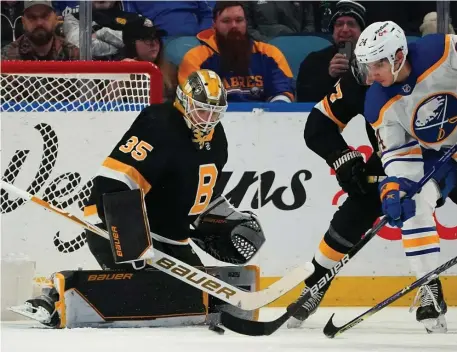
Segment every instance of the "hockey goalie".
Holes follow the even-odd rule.
[[[155,249],[194,267],[203,267],[203,263],[191,246],[191,241],[210,256],[232,266],[207,268],[207,272],[235,286],[252,291],[257,289],[258,267],[244,266],[258,251],[266,240],[259,222],[254,214],[235,210],[223,196],[216,196],[215,186],[228,157],[226,136],[220,121],[227,109],[226,92],[218,74],[208,70],[200,70],[191,74],[183,85],[177,88],[176,102],[152,105],[143,110],[104,161],[95,178],[90,198],[84,210],[85,220],[108,231],[110,241],[88,230],[86,234],[90,250],[103,270],[58,272],[52,276],[53,286],[44,289],[41,295],[11,309],[51,327],[158,326],[199,324],[217,317],[217,312],[223,302],[190,285],[147,265]],[[246,312],[240,310],[240,314],[248,314],[253,319],[256,311]]]

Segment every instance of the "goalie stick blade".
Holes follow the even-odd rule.
[[[249,336],[267,336],[273,333],[282,325],[288,320],[289,316],[287,312],[282,315],[278,318],[272,321],[262,322],[255,321],[251,320],[241,319],[234,316],[225,312],[221,312],[221,324],[228,329],[237,333]]]

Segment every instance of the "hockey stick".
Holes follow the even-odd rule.
[[[445,263],[421,278],[412,283],[388,298],[342,326],[338,327],[333,324],[333,318],[335,314],[334,312],[324,328],[324,333],[327,337],[332,338],[352,328],[389,305],[418,287],[423,285],[438,277],[439,274],[457,264],[457,257],[454,258]]]
[[[227,328],[235,332],[246,335],[253,336],[269,335],[273,333],[278,329],[292,316],[297,312],[301,305],[307,301],[311,296],[316,294],[320,288],[324,286],[332,280],[337,274],[382,228],[388,221],[386,217],[383,217],[378,224],[368,231],[365,235],[332,269],[328,270],[310,290],[305,295],[301,297],[282,315],[276,319],[271,321],[262,322],[243,319],[232,315],[228,312],[222,312],[221,317],[221,324]],[[441,168],[444,164],[450,160],[453,154],[457,152],[457,145],[455,145],[445,152],[442,156],[435,164],[411,190],[408,196],[412,197],[416,193],[430,180],[437,170]]]
[[[262,307],[272,302],[301,283],[314,272],[314,267],[312,263],[306,263],[303,267],[298,267],[292,270],[281,280],[262,290],[254,292],[245,291],[231,285],[219,279],[158,250],[154,248],[154,257],[147,260],[147,263],[157,269],[230,304],[244,310],[254,310]],[[56,207],[41,199],[2,180],[1,185],[3,189],[9,192],[14,193],[23,198],[31,201],[83,227],[104,238],[109,239],[108,232],[85,221],[70,213]]]

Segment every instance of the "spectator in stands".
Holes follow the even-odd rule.
[[[334,86],[342,74],[348,70],[350,57],[347,57],[339,52],[339,48],[347,42],[351,42],[353,49],[362,31],[365,27],[365,8],[359,4],[355,2],[347,0],[342,0],[337,3],[335,12],[330,21],[330,29],[332,33],[334,44],[320,51],[311,53],[305,58],[300,67],[297,82],[297,101],[302,102],[318,102],[325,96],[332,86]]]
[[[425,16],[422,24],[420,27],[420,31],[423,37],[424,35],[430,34],[437,33],[437,13],[435,12],[430,12]],[[451,34],[455,34],[455,32],[451,23],[449,23],[449,28],[447,33]]]
[[[407,35],[419,35],[419,28],[425,15],[430,12],[437,10],[437,1],[362,1],[361,3],[366,9],[366,22],[369,23],[385,21],[392,21],[398,24],[405,31]]]
[[[19,38],[23,33],[23,28],[21,18],[24,6],[23,1],[1,1],[1,48]]]
[[[97,23],[96,21],[98,13],[101,15],[115,18],[118,16],[121,9],[121,5],[119,1],[93,1],[92,4],[93,13],[92,34],[91,50],[93,59],[98,60],[116,60],[116,55],[123,46],[122,36],[122,32],[111,29]],[[79,48],[79,36],[80,32],[79,23],[79,11],[66,14],[63,21],[63,30],[66,40]]]
[[[313,7],[311,2],[299,1],[248,1],[244,3],[248,24],[248,33],[253,39],[261,41],[266,41],[270,38],[278,36],[302,33],[315,31],[313,11]]]
[[[123,53],[126,60],[148,61],[157,65],[162,73],[163,77],[163,94],[164,100],[174,101],[177,84],[177,68],[164,58],[164,49],[162,39],[167,33],[152,25],[152,21],[140,16],[138,20],[126,24],[122,33],[123,35],[124,46]]]
[[[154,25],[166,31],[169,36],[194,36],[199,32],[212,26],[212,8],[215,1],[136,1],[128,0],[123,2],[125,11],[137,13],[153,21]]]
[[[56,14],[52,6],[51,1],[24,1],[24,11],[22,19],[24,30],[24,34],[15,41],[3,48],[1,56],[3,60],[56,60],[60,61],[69,60],[79,60],[79,49],[75,46],[55,34],[55,28],[57,21]]]
[[[214,29],[205,30],[197,35],[202,44],[188,51],[181,62],[178,73],[178,80],[181,85],[190,73],[200,69],[210,69],[219,74],[227,90],[228,96],[228,101],[234,102],[251,101],[292,102],[294,98],[292,83],[292,73],[284,56],[279,49],[272,45],[251,40],[247,33],[247,23],[242,3],[237,1],[222,1],[216,3],[213,13],[214,23]]]

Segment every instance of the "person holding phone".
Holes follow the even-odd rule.
[[[352,55],[353,48],[359,37],[361,32],[365,27],[365,8],[357,2],[346,0],[341,0],[336,4],[336,8],[330,20],[329,29],[332,34],[334,44],[320,51],[310,53],[304,60],[301,65],[297,79],[297,102],[319,102],[335,84],[342,75],[348,71],[350,59]]]

